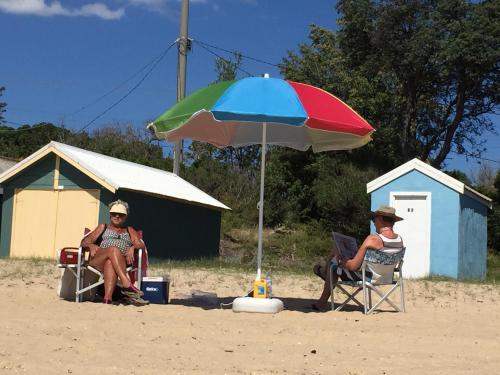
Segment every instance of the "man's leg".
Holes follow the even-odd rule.
[[[330,282],[334,283],[333,284],[334,288],[338,280],[338,275],[334,272],[332,276],[332,280],[330,281],[330,263],[327,263],[327,266],[323,267],[322,266],[325,279],[323,290],[319,299],[315,304],[316,308],[323,310],[327,308],[328,302],[331,295]]]

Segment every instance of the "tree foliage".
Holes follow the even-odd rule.
[[[340,16],[338,21],[339,29],[336,33],[316,26],[311,27],[310,45],[300,45],[300,54],[290,52],[283,62],[282,71],[287,78],[315,84],[337,95],[354,107],[377,128],[374,144],[375,151],[386,150],[397,165],[416,156],[439,168],[450,152],[478,156],[482,150],[480,136],[486,131],[495,131],[488,115],[494,113],[499,104],[500,42],[500,1],[471,2],[462,0],[431,1],[427,0],[401,1],[340,0],[337,5]]]
[[[50,123],[41,123],[30,126],[31,125],[24,125],[16,128],[5,126],[0,126],[0,155],[17,159],[21,159],[26,157],[53,140],[57,141],[64,142],[71,133],[70,131],[64,128],[58,127]]]
[[[48,123],[42,123],[31,126],[25,125],[15,128],[0,126],[0,156],[22,159],[30,155],[53,140],[114,157],[162,169],[171,169],[171,160],[163,157],[161,147],[153,141],[145,130],[137,130],[130,126],[121,126],[117,125],[113,127],[98,129],[91,133],[75,133],[71,130]]]

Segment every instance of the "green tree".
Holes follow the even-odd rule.
[[[305,223],[317,218],[316,207],[314,193],[312,189],[314,181],[317,176],[317,170],[313,168],[316,157],[311,151],[301,152],[292,149],[281,147],[273,147],[269,149],[266,166],[265,189],[265,213],[264,218],[267,225],[275,226],[284,224],[289,226],[298,223]]]
[[[473,184],[472,183],[467,175],[463,172],[459,170],[453,170],[449,171],[445,171],[443,172],[454,178],[462,182],[467,185],[471,186]]]
[[[0,125],[0,148],[2,156],[23,159],[52,141],[57,141],[110,156],[162,169],[169,170],[171,166],[171,160],[163,158],[161,147],[153,142],[148,132],[144,130],[137,130],[130,126],[118,126],[96,130],[90,134],[83,132],[74,134],[71,130],[48,123],[42,123],[31,126],[24,125],[16,129]]]
[[[2,156],[10,157],[18,159],[21,159],[26,157],[53,140],[62,142],[72,133],[67,129],[58,127],[50,123],[40,123],[32,126],[28,125],[25,125],[15,128],[4,126],[0,126],[0,150]]]
[[[233,52],[233,57],[229,59],[225,59],[221,57],[217,57],[215,61],[215,69],[218,77],[216,81],[217,82],[232,80],[237,79],[237,70],[241,67],[242,63],[242,56],[240,52]]]
[[[493,125],[487,115],[493,113],[499,104],[500,42],[500,1],[486,1],[444,0],[440,1],[418,0],[411,1],[395,0],[389,1],[341,0],[336,7],[342,16],[339,21],[339,45],[345,56],[349,68],[359,71],[366,77],[374,77],[383,93],[391,95],[391,107],[395,110],[390,122],[378,123],[379,127],[388,127],[399,136],[402,162],[417,156],[423,160],[430,160],[433,166],[440,167],[451,150],[460,154],[479,155],[483,149],[479,136],[485,131],[494,131]]]
[[[313,85],[321,88],[335,95],[355,109],[358,113],[377,128],[373,142],[351,153],[352,158],[368,163],[384,172],[389,170],[398,164],[400,160],[399,136],[388,126],[383,127],[376,125],[391,123],[396,114],[391,105],[391,95],[380,89],[381,79],[374,77],[367,77],[360,71],[348,67],[347,58],[339,47],[338,36],[334,33],[324,28],[312,25],[309,36],[310,44],[299,44],[299,53],[290,50],[280,66],[282,74],[288,79]]]
[[[171,159],[165,159],[162,154],[162,147],[154,140],[153,140],[150,133],[144,129],[137,129],[130,126],[116,125],[116,126],[98,129],[94,130],[91,134],[83,133],[72,134],[65,139],[66,143],[91,151],[152,167],[165,170],[171,170],[172,164]]]
[[[372,152],[376,164],[382,165],[377,157],[382,154],[390,164],[399,164],[414,157],[431,162],[434,167],[440,167],[450,152],[475,156],[483,151],[480,136],[486,131],[495,131],[489,116],[498,108],[499,98],[500,48],[500,1],[475,2],[460,0],[429,1],[425,0],[403,1],[340,0],[337,5],[339,30],[334,32],[312,25],[309,45],[301,44],[298,53],[290,52],[281,65],[282,72],[287,78],[317,85],[338,96],[349,104],[377,128],[373,143],[362,152]]]

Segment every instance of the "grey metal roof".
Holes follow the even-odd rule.
[[[10,178],[18,172],[51,152],[55,153],[99,183],[113,192],[119,189],[124,189],[178,199],[184,201],[225,209],[230,208],[175,174],[128,161],[123,160],[53,141],[45,146],[0,175],[0,183]]]

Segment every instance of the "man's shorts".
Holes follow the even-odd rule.
[[[334,260],[331,263],[331,265],[333,272],[337,274],[340,280],[345,281],[362,281],[362,274],[361,270],[358,270],[354,271],[348,270],[342,267]],[[365,275],[368,280],[370,280],[372,276],[372,272],[365,272]]]

